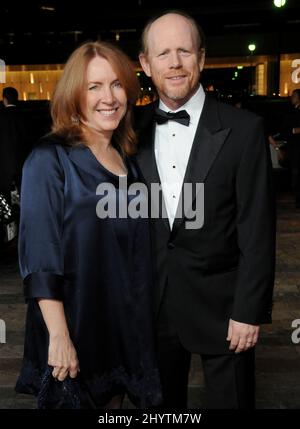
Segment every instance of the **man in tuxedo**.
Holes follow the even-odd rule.
[[[183,12],[172,11],[153,19],[145,27],[142,38],[141,65],[147,76],[151,77],[159,97],[158,101],[137,109],[137,127],[139,131],[139,146],[137,160],[147,185],[160,182],[164,210],[160,210],[160,216],[151,220],[151,226],[156,283],[154,297],[157,327],[159,365],[163,387],[164,407],[187,408],[187,390],[191,353],[201,354],[206,388],[206,408],[254,408],[255,389],[254,368],[254,348],[258,340],[260,324],[271,322],[272,295],[274,280],[275,227],[274,202],[271,180],[272,174],[269,150],[264,138],[262,120],[254,114],[222,103],[206,95],[199,81],[205,58],[204,36],[202,31],[191,17]],[[181,215],[179,205],[184,200],[183,185],[188,183],[193,185],[204,183],[204,221],[202,227],[187,227],[187,210]],[[194,189],[194,198],[190,211],[194,211],[199,193]]]

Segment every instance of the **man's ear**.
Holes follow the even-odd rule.
[[[141,53],[139,56],[139,60],[142,67],[145,73],[148,77],[151,77],[151,71],[149,63],[147,57],[144,53]]]
[[[199,52],[199,67],[201,73],[204,67],[205,61],[205,49],[200,49]]]

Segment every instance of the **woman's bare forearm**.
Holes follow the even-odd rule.
[[[53,366],[52,376],[62,381],[66,378],[68,374],[73,378],[76,377],[79,370],[79,364],[76,351],[70,337],[65,315],[63,303],[61,301],[50,299],[39,299],[39,305],[46,325],[49,333],[49,339],[48,362],[49,365]]]
[[[63,303],[61,301],[50,299],[39,299],[39,305],[45,322],[49,333],[49,336],[53,338],[59,336],[68,336],[69,334],[68,328],[67,326]]]

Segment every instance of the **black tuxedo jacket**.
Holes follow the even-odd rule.
[[[17,107],[7,107],[0,112],[0,192],[10,193],[12,183],[15,179],[18,183],[19,178],[20,180],[22,166],[24,161],[24,149],[26,142],[26,135],[25,120]]]
[[[183,183],[204,183],[204,223],[201,229],[187,229],[184,216],[175,219],[172,230],[169,226],[168,219],[160,217],[151,221],[153,253],[156,282],[154,303],[157,315],[167,285],[169,306],[172,318],[183,345],[193,353],[229,353],[226,339],[229,319],[251,324],[271,323],[272,295],[274,282],[275,248],[275,209],[269,146],[264,137],[262,119],[248,111],[237,109],[217,101],[207,95],[195,136]],[[154,138],[155,134],[154,111],[156,103],[137,109],[136,124],[139,134],[137,161],[147,186],[160,182],[154,151]]]

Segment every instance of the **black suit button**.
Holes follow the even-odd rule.
[[[174,249],[175,247],[174,243],[170,242],[168,244],[168,249]]]

